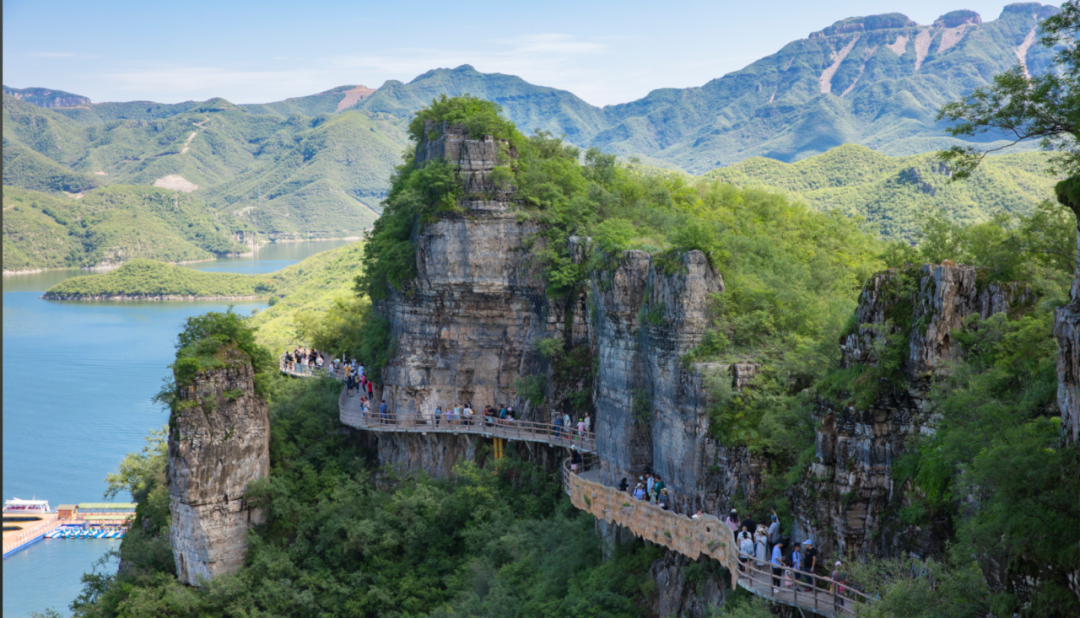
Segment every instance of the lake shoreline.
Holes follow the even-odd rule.
[[[253,301],[269,299],[270,295],[237,296],[208,296],[167,294],[163,295],[127,295],[123,294],[111,295],[54,294],[46,293],[39,298],[43,300],[62,301],[158,301],[162,302],[171,301]]]

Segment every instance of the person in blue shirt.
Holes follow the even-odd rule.
[[[796,587],[798,583],[802,578],[800,571],[802,564],[801,543],[796,543],[791,556],[791,560],[795,573]]]
[[[382,420],[382,424],[388,424],[388,414],[387,412],[388,408],[384,399],[380,406],[379,410],[380,412],[380,416]]]
[[[772,580],[773,584],[773,594],[777,593],[781,584],[780,576],[782,575],[783,565],[783,542],[777,542],[773,545],[770,563],[771,563],[773,576]]]

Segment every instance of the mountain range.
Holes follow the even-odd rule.
[[[739,70],[694,88],[657,90],[634,102],[598,108],[567,91],[531,84],[513,75],[480,73],[469,65],[428,71],[408,83],[392,80],[375,89],[350,84],[312,95],[266,104],[234,104],[223,99],[173,104],[148,102],[94,103],[78,94],[42,88],[3,88],[3,185],[45,193],[79,195],[108,184],[151,186],[194,193],[209,206],[264,233],[342,236],[367,228],[376,216],[391,173],[407,143],[405,128],[410,116],[437,95],[470,94],[500,103],[508,117],[525,131],[550,131],[581,147],[593,146],[652,165],[698,174],[756,157],[792,164],[844,144],[860,144],[884,155],[907,156],[933,151],[957,143],[933,117],[941,104],[959,98],[1019,63],[1032,74],[1048,69],[1052,53],[1036,44],[1037,24],[1058,9],[1031,2],[1006,6],[997,20],[984,22],[974,11],[949,11],[929,25],[919,25],[900,13],[843,19]],[[1003,207],[1012,211],[1029,208],[1042,192],[1042,185]]]

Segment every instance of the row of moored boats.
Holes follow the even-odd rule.
[[[62,526],[51,531],[45,535],[46,538],[79,539],[119,539],[124,537],[124,531],[120,530],[107,530],[79,527]]]

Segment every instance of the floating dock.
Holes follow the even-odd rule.
[[[135,503],[81,503],[77,505],[60,505],[55,512],[4,512],[3,554],[5,558],[43,539],[122,539],[135,514]]]

